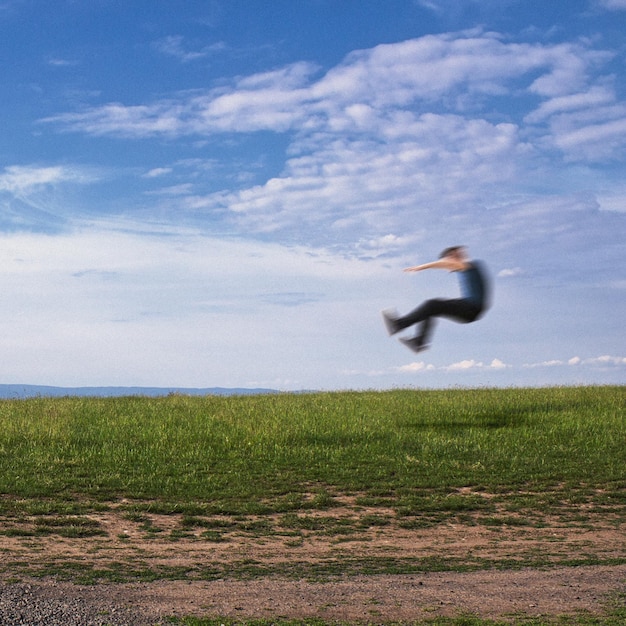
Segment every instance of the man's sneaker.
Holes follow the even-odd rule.
[[[392,309],[382,311],[382,314],[385,325],[389,335],[393,335],[401,330],[397,322],[397,313]]]
[[[415,337],[411,338],[401,338],[398,340],[414,352],[418,353],[428,349],[428,345],[424,343],[419,337]]]

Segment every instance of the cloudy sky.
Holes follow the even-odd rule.
[[[626,0],[133,0],[0,0],[0,57],[2,61],[0,160],[0,383],[72,386],[112,385],[268,387],[282,390],[621,383],[626,382],[626,66]],[[385,333],[379,311],[393,306],[404,314],[425,298],[458,294],[456,275],[440,271],[406,275],[401,268],[435,259],[442,248],[461,243],[489,266],[496,299],[489,314],[472,326],[440,321],[430,351],[415,355]]]

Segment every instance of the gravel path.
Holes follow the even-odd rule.
[[[153,626],[156,622],[148,620],[131,607],[120,602],[120,598],[110,594],[108,588],[84,588],[47,581],[43,583],[23,583],[0,584],[0,625],[5,626]]]
[[[612,566],[566,567],[548,569],[492,570],[464,573],[444,572],[419,575],[358,577],[323,583],[269,579],[203,582],[165,581],[150,583],[116,584],[84,586],[50,580],[33,580],[0,584],[0,625],[5,626],[165,626],[170,616],[225,617],[240,619],[312,618],[353,623],[402,622],[472,614],[488,619],[515,621],[512,616],[547,617],[582,614],[600,616],[606,613],[610,599],[624,603],[626,588],[626,565]]]
[[[419,620],[467,615],[515,623],[513,616],[550,617],[581,614],[600,617],[612,611],[610,602],[626,602],[626,537],[621,510],[586,514],[584,525],[547,517],[545,525],[506,525],[495,528],[480,524],[446,523],[434,527],[407,529],[394,524],[366,527],[347,541],[321,533],[303,533],[302,540],[296,543],[279,533],[261,537],[233,532],[222,542],[204,541],[201,528],[172,540],[172,533],[181,527],[181,516],[151,514],[148,521],[161,533],[146,533],[145,520],[131,521],[119,510],[90,515],[106,531],[104,536],[69,538],[0,532],[0,626],[167,626],[171,617],[196,616],[239,620],[316,618],[332,623],[413,623]],[[237,568],[245,558],[270,572],[307,563],[315,565],[355,560],[383,559],[450,559],[457,562],[492,563],[494,567],[471,572],[430,572],[395,575],[350,576],[348,566],[344,577],[326,583],[269,576],[249,580],[238,579]],[[157,573],[171,569],[191,572],[187,580],[81,585],[56,579],[33,576],[44,571],[89,573],[91,569],[105,571],[122,561],[131,570],[133,566]],[[356,526],[356,516],[371,513],[366,510],[355,511],[349,502],[332,513]],[[560,565],[582,556],[590,561],[621,564],[615,565],[569,567]],[[544,568],[521,567],[535,560],[540,554]],[[514,560],[520,567],[506,570],[495,565]],[[202,580],[205,572],[224,575],[220,580]],[[4,531],[15,528],[14,518],[4,519]]]

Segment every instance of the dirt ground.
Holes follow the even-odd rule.
[[[156,624],[170,616],[222,617],[227,618],[321,618],[329,621],[376,622],[406,621],[471,614],[485,618],[515,621],[515,617],[552,617],[584,613],[601,617],[617,603],[626,602],[626,536],[619,515],[586,515],[583,522],[550,520],[531,525],[448,522],[424,528],[403,528],[391,511],[384,525],[355,522],[374,518],[371,510],[339,509],[290,518],[292,522],[311,522],[317,517],[349,520],[360,532],[347,534],[322,532],[318,526],[306,531],[306,523],[296,532],[255,533],[236,530],[224,534],[220,541],[207,540],[202,528],[188,528],[181,534],[181,516],[147,515],[132,521],[119,510],[89,516],[104,533],[100,536],[71,538],[55,536],[14,536],[12,520],[0,520],[0,553],[3,584],[27,582],[41,594],[59,598],[79,594],[84,602],[99,602],[104,597],[121,610],[129,607],[146,617],[146,623]],[[79,585],[63,581],[63,576],[32,577],[44,571],[67,571],[67,565],[104,570],[114,562],[129,568],[187,572],[176,580]],[[343,563],[391,562],[416,563],[410,574],[365,574],[363,569],[341,575]],[[473,565],[468,572],[420,571],[419,562],[451,562]],[[335,565],[332,576],[318,579],[299,574],[303,565]],[[242,578],[239,574],[243,562],[267,570],[267,575]],[[203,574],[208,566],[218,573],[209,579]],[[275,517],[276,529],[286,518]],[[378,521],[382,510],[375,509]]]

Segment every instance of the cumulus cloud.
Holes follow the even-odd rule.
[[[597,77],[598,71],[612,56],[583,42],[554,44],[513,43],[500,34],[475,30],[429,36],[354,52],[325,72],[311,63],[297,62],[269,71],[240,77],[215,87],[175,93],[164,99],[135,105],[111,103],[50,117],[46,121],[66,131],[140,139],[158,136],[203,138],[227,133],[284,132],[291,138],[281,172],[250,186],[244,182],[219,191],[205,191],[199,182],[206,176],[165,184],[160,213],[198,222],[204,215],[229,232],[322,246],[339,246],[364,258],[405,252],[427,237],[439,241],[458,231],[469,244],[509,239],[509,247],[539,245],[559,239],[569,248],[581,243],[574,233],[584,231],[589,247],[606,245],[593,236],[607,220],[597,214],[598,204],[594,197],[568,194],[537,197],[531,192],[539,176],[549,179],[554,150],[561,151],[566,159],[610,159],[623,153],[626,142],[626,118],[610,75]],[[493,115],[493,97],[525,102],[517,117]],[[171,166],[151,169],[145,176],[146,181],[177,175]],[[514,266],[499,277],[515,276],[520,270]],[[183,43],[175,38],[167,41],[175,49]]]
[[[432,371],[436,368],[432,365],[427,364],[424,362],[412,362],[412,363],[397,367],[395,371],[402,373],[413,373],[425,371]]]
[[[434,35],[350,53],[344,61],[321,76],[315,64],[299,62],[274,70],[237,79],[231,85],[173,95],[168,99],[135,106],[112,103],[46,119],[70,129],[97,134],[114,134],[139,137],[156,134],[205,134],[267,130],[281,132],[291,129],[307,132],[323,130],[371,134],[388,126],[396,111],[409,111],[419,103],[433,108],[433,112],[463,113],[480,110],[485,97],[505,96],[521,89],[545,99],[536,111],[528,111],[527,120],[539,121],[564,110],[593,108],[599,103],[610,104],[616,99],[609,87],[588,85],[588,70],[609,58],[607,54],[578,44],[545,45],[507,42],[496,33],[469,32]],[[177,45],[181,42],[174,37],[168,43]]]
[[[510,367],[504,363],[504,362],[499,359],[496,358],[491,361],[489,368],[490,367],[494,369],[504,369],[508,367]]]
[[[477,368],[483,368],[483,362],[478,362],[473,359],[467,359],[450,365],[445,368],[448,371],[467,370]]]
[[[620,105],[598,107],[593,114],[586,112],[557,116],[552,122],[554,144],[572,160],[602,160],[609,156],[618,154],[622,151],[626,137],[626,106]]]
[[[126,106],[120,103],[111,103],[76,113],[68,113],[48,118],[44,121],[60,123],[69,129],[82,131],[95,135],[118,135],[128,137],[144,137],[154,135],[174,135],[207,134],[223,132],[249,132],[259,130],[285,131],[293,127],[296,122],[304,120],[307,112],[303,108],[309,97],[307,90],[302,90],[315,66],[300,62],[276,70],[241,78],[230,88],[219,87],[208,91],[198,90],[149,104]]]
[[[393,371],[400,373],[409,374],[440,371],[443,372],[460,372],[474,370],[483,370],[487,369],[500,370],[511,367],[498,358],[494,358],[491,362],[487,364],[473,359],[467,359],[447,365],[437,366],[427,363],[423,361],[415,362],[393,368]],[[384,375],[384,372],[379,373]]]
[[[528,368],[547,367],[552,367],[564,365],[565,363],[564,361],[556,359],[549,360],[537,363],[526,364],[522,367]]]
[[[604,355],[596,357],[584,358],[577,356],[566,359],[554,359],[536,363],[526,364],[523,365],[524,368],[539,368],[546,367],[550,368],[567,366],[572,367],[601,367],[614,368],[626,365],[626,357],[613,356],[609,355]]]
[[[209,194],[189,193],[187,209],[227,216],[235,229],[260,234],[284,232],[287,237],[306,231],[323,245],[349,232],[361,248],[377,238],[403,236],[408,223],[415,232],[427,224],[430,231],[446,232],[452,224],[471,232],[473,227],[501,227],[509,212],[476,215],[490,205],[498,205],[509,188],[535,176],[529,160],[545,149],[561,149],[569,159],[605,158],[622,153],[626,143],[624,115],[609,76],[595,83],[589,75],[611,56],[581,43],[549,44],[511,43],[498,34],[475,31],[434,35],[354,52],[325,73],[312,63],[298,62],[270,71],[237,78],[230,84],[180,93],[161,100],[135,105],[112,103],[58,115],[45,120],[65,130],[137,138],[161,135],[176,137],[269,131],[292,134],[288,157],[280,174],[255,186]],[[527,102],[538,101],[516,120],[484,116],[491,98],[517,97],[520,92],[532,97]],[[473,223],[463,223],[464,215],[473,212]],[[156,167],[148,177],[164,172]]]
[[[155,217],[174,232],[183,225],[200,232],[277,242],[322,255],[331,266],[336,259],[396,264],[406,257],[426,261],[453,238],[496,259],[495,284],[506,293],[497,306],[516,304],[516,314],[547,302],[563,283],[586,288],[623,284],[623,236],[626,226],[622,189],[596,175],[597,163],[619,163],[626,147],[626,109],[609,66],[614,53],[596,48],[592,39],[561,43],[517,43],[497,33],[474,30],[434,35],[353,52],[329,69],[302,61],[133,105],[111,102],[49,117],[45,122],[63,131],[118,137],[134,141],[168,138],[211,144],[269,132],[283,134],[285,151],[263,175],[256,170],[264,155],[255,154],[227,168],[221,154],[154,165],[138,178]],[[478,355],[446,365],[416,363],[403,366],[397,372],[492,372],[511,367],[502,360]],[[320,290],[274,285],[258,296],[264,304],[294,308],[320,301]],[[175,37],[161,42],[161,51],[184,59],[189,42]],[[554,372],[568,361],[544,355],[523,368],[551,367]],[[552,291],[527,296],[516,290],[521,286],[549,287]],[[19,190],[19,185],[5,177],[5,190]],[[218,177],[207,164],[212,158],[220,170]],[[504,280],[524,275],[524,280]],[[375,370],[390,373],[390,367]]]
[[[553,98],[548,100],[542,104],[535,110],[526,116],[526,121],[533,123],[538,123],[554,115],[562,114],[582,110],[588,110],[593,107],[596,107],[614,103],[616,98],[614,90],[606,85],[596,85],[590,87],[588,91],[583,93],[575,93]]]
[[[499,271],[497,275],[500,278],[509,278],[519,276],[524,274],[524,269],[517,267],[513,268],[506,268]]]
[[[621,357],[608,355],[604,355],[598,357],[585,359],[580,362],[584,365],[601,366],[605,367],[618,366],[622,366],[626,365],[626,357]]]
[[[583,358],[577,356],[566,359],[553,359],[540,362],[517,365],[508,364],[497,358],[488,363],[473,359],[466,359],[446,365],[435,365],[424,361],[414,362],[405,365],[392,368],[394,372],[405,374],[417,374],[437,372],[457,373],[477,371],[515,369],[562,368],[597,368],[614,369],[626,366],[626,357],[605,355],[597,357]],[[387,373],[380,370],[377,375],[381,376]]]

